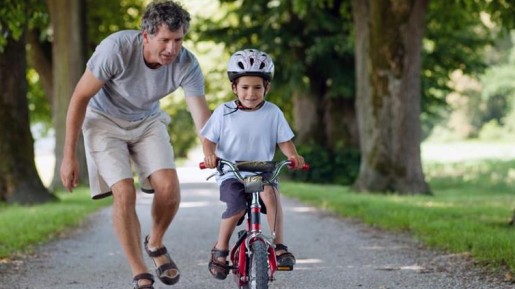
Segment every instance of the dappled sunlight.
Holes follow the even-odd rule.
[[[488,159],[493,160],[500,160],[515,159],[515,146],[509,143],[492,143],[470,142],[457,142],[455,143],[425,143],[421,144],[422,158],[424,161],[444,163],[459,162],[470,160],[484,160]]]
[[[180,208],[196,208],[212,206],[214,203],[215,202],[199,201],[197,202],[181,202],[180,204]]]
[[[319,264],[324,263],[323,260],[319,259],[312,258],[310,259],[298,259],[296,260],[296,264]]]
[[[456,207],[456,205],[454,203],[450,202],[438,202],[431,201],[427,202],[423,202],[415,203],[415,205],[419,207],[432,208],[449,208]]]
[[[306,206],[302,207],[298,206],[300,207],[293,207],[291,210],[295,212],[302,213],[316,212],[317,210],[317,208],[313,207],[308,207]]]
[[[375,245],[373,246],[367,246],[361,247],[361,249],[366,250],[376,251],[391,250],[404,250],[408,248],[408,246],[389,246],[387,247],[383,246]]]

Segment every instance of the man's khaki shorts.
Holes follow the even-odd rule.
[[[92,110],[88,108],[82,129],[84,138],[91,193],[92,199],[99,199],[112,195],[111,187],[121,180],[134,178],[133,167],[137,170],[142,190],[149,193],[154,192],[148,179],[151,174],[161,169],[176,169],[173,151],[166,125],[170,122],[170,117],[164,112],[136,121],[131,122],[111,117]]]

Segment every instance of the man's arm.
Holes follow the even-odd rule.
[[[66,124],[66,133],[64,146],[63,159],[60,170],[61,178],[64,187],[71,192],[78,184],[78,162],[76,156],[76,149],[77,143],[89,100],[100,90],[104,83],[104,82],[97,79],[87,68],[86,70],[77,84],[71,98],[67,113]]]
[[[199,133],[209,118],[211,113],[207,105],[205,96],[191,96],[186,98],[186,102],[190,111],[194,123],[196,128],[197,133],[202,142],[203,137]]]

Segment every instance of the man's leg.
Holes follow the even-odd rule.
[[[133,276],[148,272],[148,269],[143,259],[141,243],[141,229],[139,220],[136,211],[136,192],[132,179],[125,179],[112,186],[113,198],[113,221],[116,234],[131,268]],[[139,284],[148,284],[147,280],[141,280]]]
[[[148,248],[153,251],[164,246],[163,239],[167,230],[178,210],[180,203],[180,189],[176,169],[163,169],[153,173],[149,178],[154,191],[154,197],[152,207],[152,216],[153,220],[152,227],[148,242]],[[168,258],[165,256],[155,257],[154,259],[159,266],[169,262]],[[167,270],[167,275],[173,278],[178,272],[175,270]]]

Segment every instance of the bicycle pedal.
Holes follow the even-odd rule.
[[[291,271],[293,270],[293,266],[278,266],[277,269],[277,271]]]

